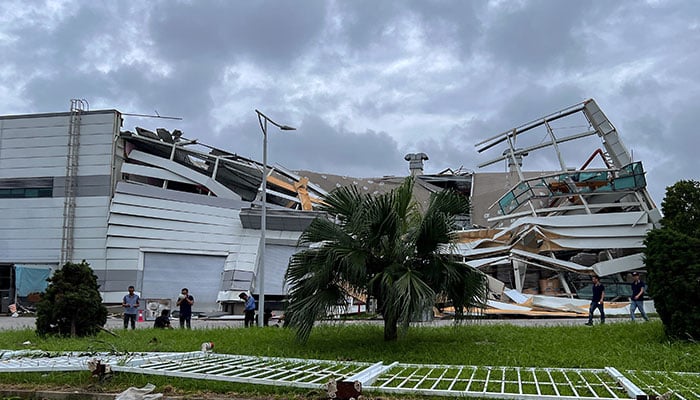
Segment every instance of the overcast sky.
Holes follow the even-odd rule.
[[[405,153],[426,152],[425,173],[436,173],[446,168],[503,172],[504,162],[479,170],[476,165],[501,154],[503,147],[479,155],[474,146],[478,141],[593,97],[617,129],[634,158],[644,163],[652,197],[660,204],[666,187],[681,179],[700,179],[700,1],[369,1],[52,1],[2,0],[0,8],[0,115],[68,111],[71,98],[87,99],[91,110],[116,109],[122,112],[182,117],[181,121],[126,117],[124,127],[183,129],[184,136],[261,161],[262,136],[254,109],[259,109],[275,121],[298,128],[292,133],[269,130],[268,162],[286,167],[361,177],[408,174]],[[540,151],[525,158],[525,169],[558,168],[555,153]],[[569,166],[580,166],[596,147],[575,146],[567,158]]]

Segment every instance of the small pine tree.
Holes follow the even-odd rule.
[[[97,334],[107,321],[107,310],[103,303],[98,289],[97,278],[87,262],[84,260],[78,264],[68,262],[49,279],[49,285],[42,299],[37,305],[36,331],[40,336],[52,334],[63,336],[79,337]]]

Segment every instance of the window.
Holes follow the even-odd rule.
[[[0,198],[38,198],[53,197],[53,178],[15,178],[13,179],[0,179]]]

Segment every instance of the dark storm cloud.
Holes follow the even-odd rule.
[[[508,146],[504,143],[482,153],[478,153],[475,144],[523,124],[550,114],[584,99],[579,88],[568,86],[561,86],[553,89],[532,85],[512,94],[499,103],[493,113],[487,116],[477,116],[463,123],[453,126],[448,135],[437,138],[431,138],[418,142],[417,147],[431,157],[430,165],[437,171],[447,168],[457,169],[462,166],[477,171],[502,171],[505,167],[502,161],[482,169],[476,168],[477,164],[499,157]],[[551,170],[560,168],[556,157],[552,157],[553,150],[543,156],[544,152],[527,159],[526,168]],[[522,135],[516,143],[516,147],[525,147],[542,142],[542,135],[532,132],[526,135]],[[561,137],[585,131],[584,127],[578,127],[576,132],[561,133]]]
[[[700,180],[699,170],[698,151],[700,147],[700,136],[697,132],[700,120],[696,105],[700,102],[700,93],[696,93],[693,97],[687,99],[681,103],[675,104],[666,116],[668,123],[660,132],[655,130],[650,133],[651,138],[648,143],[652,144],[647,152],[648,158],[658,160],[657,163],[652,163],[648,178],[650,187],[655,192],[660,192],[677,181],[683,179],[691,179]],[[644,164],[649,171],[649,163]]]
[[[138,60],[129,60],[130,65],[122,67],[122,59],[131,45],[126,35],[121,35],[124,28],[123,18],[132,18],[127,9],[86,3],[80,7],[68,7],[54,17],[51,24],[42,23],[46,16],[30,14],[34,19],[24,17],[21,23],[11,25],[9,32],[17,38],[11,45],[1,44],[10,61],[22,73],[17,75],[20,81],[27,79],[26,83],[22,82],[23,97],[31,106],[33,111],[58,111],[67,109],[71,98],[87,99],[104,108],[117,108],[128,100],[127,93],[138,94],[135,89],[144,87],[151,68]]]
[[[477,37],[480,27],[476,12],[481,6],[471,2],[415,1],[380,1],[363,0],[348,2],[338,2],[337,7],[341,16],[341,36],[345,39],[348,46],[358,51],[365,51],[376,46],[386,40],[391,40],[394,44],[381,47],[382,51],[393,51],[394,45],[406,38],[396,34],[401,30],[396,28],[409,20],[425,39],[429,43],[434,46],[454,47],[468,52]]]
[[[378,2],[370,0],[361,0],[350,2],[339,2],[335,5],[338,9],[341,28],[341,36],[349,47],[364,50],[373,45],[380,39],[390,25],[397,21],[406,14],[406,9],[395,2],[388,1],[384,2]]]
[[[109,81],[102,79],[95,79],[94,75],[86,79],[86,74],[75,71],[66,71],[61,73],[61,79],[56,79],[52,76],[38,77],[32,80],[26,85],[25,89],[27,93],[35,93],[36,96],[31,97],[32,107],[39,112],[47,112],[68,111],[70,108],[70,99],[90,99],[94,102],[100,98],[109,98],[113,99],[115,94],[112,90],[116,88]],[[113,108],[105,105],[91,104],[92,108]]]
[[[698,148],[696,105],[700,99],[700,19],[700,1],[603,2],[507,1],[372,1],[241,2],[205,1],[101,2],[0,2],[0,105],[2,114],[67,110],[70,98],[86,98],[94,108],[115,108],[125,112],[182,116],[183,121],[127,118],[124,129],[161,127],[184,130],[187,136],[251,158],[261,159],[261,134],[253,109],[258,108],[298,128],[291,136],[270,133],[270,161],[294,169],[309,169],[353,176],[375,176],[406,173],[405,153],[427,152],[426,172],[463,167],[472,169],[503,150],[477,154],[474,143],[593,96],[615,125],[628,148],[644,163],[652,195],[659,203],[665,187],[682,178],[700,179],[694,148]],[[547,169],[560,167],[555,155],[528,157],[526,167]],[[564,149],[576,165],[590,152],[573,148]],[[533,135],[519,140],[518,145],[542,139]],[[491,170],[503,170],[501,162]]]
[[[251,2],[236,2],[216,1],[177,3],[167,1],[159,4],[153,11],[149,29],[151,38],[158,44],[155,51],[166,60],[178,64],[185,62],[194,63],[212,63],[219,65],[240,58],[251,58],[267,66],[274,65],[280,68],[290,63],[310,46],[323,26],[325,6],[323,2],[315,2],[312,7],[304,7],[294,2],[259,1]]]
[[[438,173],[449,168],[455,171],[460,170],[473,170],[475,152],[469,142],[465,140],[469,135],[465,132],[474,126],[474,124],[478,125],[479,121],[472,121],[468,127],[454,127],[451,131],[449,136],[428,138],[420,141],[410,148],[406,150],[406,153],[417,153],[422,152],[428,155],[429,160],[425,162],[424,169],[425,173],[430,174]]]
[[[268,123],[268,163],[272,165],[279,164],[288,169],[317,171],[356,177],[376,177],[379,170],[381,175],[402,174],[407,170],[407,166],[395,140],[385,133],[372,131],[356,132],[332,126],[317,116],[307,115],[295,127],[295,131],[282,131]],[[241,125],[222,128],[223,133],[210,143],[218,147],[235,151],[239,155],[261,161],[262,157],[263,135],[255,114],[251,113],[249,118]],[[290,117],[277,110],[271,110],[265,114],[279,124],[291,124]]]
[[[584,89],[570,84],[564,84],[551,88],[536,84],[532,84],[524,87],[515,93],[511,93],[508,97],[504,99],[503,103],[496,118],[499,122],[494,121],[494,125],[501,126],[492,134],[497,134],[520,125],[545,116],[564,108],[578,103],[588,98]]]
[[[488,23],[485,33],[484,49],[494,56],[496,62],[504,62],[513,66],[516,70],[522,68],[532,72],[562,68],[569,68],[578,64],[587,57],[583,45],[576,35],[579,28],[585,20],[590,4],[584,1],[572,2],[555,2],[534,1],[530,2],[504,2],[499,6],[500,10]]]
[[[358,177],[369,177],[394,174],[401,174],[407,170],[407,165],[403,159],[404,154],[399,151],[397,142],[386,133],[370,130],[362,132],[354,132],[341,128],[333,127],[321,119],[315,116],[306,116],[299,126],[297,132],[288,134],[285,132],[275,136],[270,148],[277,154],[281,163],[290,168],[299,169],[309,169],[318,171]]]

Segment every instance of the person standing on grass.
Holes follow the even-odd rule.
[[[183,288],[179,297],[176,304],[179,308],[179,323],[181,328],[187,327],[187,329],[191,329],[191,325],[192,305],[194,304],[194,300],[193,296],[189,295],[189,292],[187,288]]]
[[[239,298],[245,302],[244,315],[244,327],[250,327],[254,326],[256,302],[252,296],[249,296],[243,292],[239,294]]]
[[[639,309],[641,315],[645,321],[649,321],[649,320],[644,309],[644,303],[645,283],[639,278],[639,273],[635,271],[632,273],[633,281],[631,285],[632,291],[632,295],[630,299],[630,316],[632,321],[635,321],[635,309]]]
[[[134,293],[134,286],[128,286],[128,294],[123,297],[122,307],[124,308],[124,329],[128,329],[129,321],[132,329],[135,329],[136,318],[140,304],[140,299],[138,295]]]
[[[593,288],[593,293],[590,305],[589,312],[589,317],[588,322],[585,324],[592,327],[593,323],[593,314],[596,308],[599,310],[601,318],[601,324],[605,323],[604,303],[604,299],[605,295],[604,286],[600,281],[598,276],[592,276]]]

